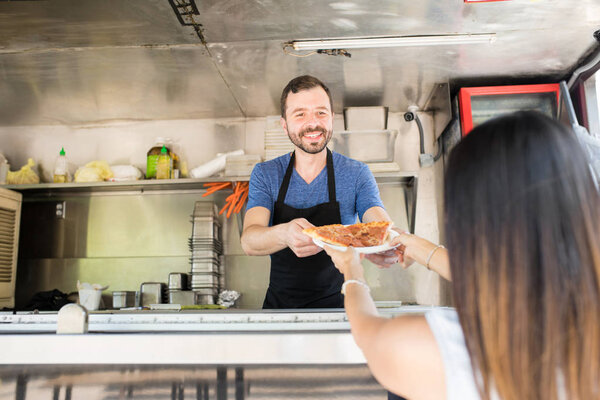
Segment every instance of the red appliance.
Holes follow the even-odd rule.
[[[559,95],[559,84],[535,84],[533,85],[493,86],[485,87],[475,87],[461,88],[459,92],[459,101],[462,135],[464,136],[479,124],[493,117],[520,110],[537,110],[555,119],[557,118]]]

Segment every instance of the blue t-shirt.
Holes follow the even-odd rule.
[[[378,188],[374,178],[367,165],[359,161],[351,159],[336,152],[332,152],[335,177],[336,197],[340,205],[341,220],[343,224],[352,224],[356,222],[357,214],[361,220],[365,211],[372,207],[377,206],[383,207]],[[250,179],[247,209],[259,206],[266,208],[271,211],[271,220],[269,225],[272,225],[273,211],[283,179],[291,157],[290,153],[256,165],[253,170]],[[325,166],[317,177],[308,185],[294,168],[284,203],[289,206],[300,209],[312,207],[329,201],[328,188],[327,169]]]

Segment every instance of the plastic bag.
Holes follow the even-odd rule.
[[[98,182],[102,181],[107,180],[113,177],[113,173],[110,168],[106,161],[93,161],[88,163],[83,167],[78,168],[78,169],[75,173],[74,182]]]
[[[22,167],[19,171],[13,172],[8,170],[6,180],[7,184],[37,184],[40,180],[37,174],[32,168],[35,164],[33,159],[29,158],[27,164]]]
[[[218,304],[227,308],[234,306],[235,302],[241,295],[239,292],[232,290],[223,290],[219,295]]]
[[[107,180],[114,181],[128,181],[137,180],[141,179],[143,175],[139,169],[132,165],[114,165],[110,167],[114,175],[113,177]]]

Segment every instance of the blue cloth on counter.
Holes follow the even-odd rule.
[[[332,151],[335,178],[336,196],[340,206],[341,219],[343,224],[354,224],[358,215],[361,220],[365,211],[372,207],[377,206],[383,207],[378,188],[373,175],[366,164]],[[272,225],[273,208],[291,156],[289,153],[276,158],[256,165],[253,170],[250,179],[247,209],[259,206],[266,208],[271,211],[271,221]],[[329,201],[327,182],[327,168],[324,167],[317,177],[309,184],[305,182],[295,169],[292,174],[288,191],[284,203],[295,208],[308,208]]]

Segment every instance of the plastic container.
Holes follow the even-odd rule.
[[[147,153],[146,179],[156,179],[156,174],[157,170],[158,160],[161,155],[161,151],[163,147],[167,147],[167,151],[170,151],[166,139],[161,137],[157,137],[153,146]]]
[[[172,170],[173,162],[171,156],[170,156],[167,148],[163,145],[161,149],[161,152],[157,159],[156,172],[156,179],[172,179]]]
[[[375,107],[350,107],[344,108],[344,124],[345,130],[351,131],[362,130],[387,130],[388,109],[387,107],[377,106]]]
[[[77,286],[79,297],[79,304],[84,307],[89,311],[93,311],[99,309],[101,305],[102,295],[102,291],[107,289],[109,287],[98,284],[81,283],[77,280]]]
[[[136,291],[113,291],[112,296],[113,308],[117,309],[121,308],[136,307]]]
[[[89,311],[98,310],[100,306],[101,294],[102,294],[101,290],[93,289],[79,289],[79,301],[80,305],[84,307]]]
[[[337,132],[333,135],[331,140],[332,150],[357,160],[367,163],[373,163],[394,162],[395,141],[397,136],[397,130],[380,130],[368,131],[364,130],[362,131],[345,131]]]
[[[64,148],[61,148],[59,155],[56,160],[53,175],[53,183],[65,183],[70,181],[70,175],[68,169],[68,162]]]

